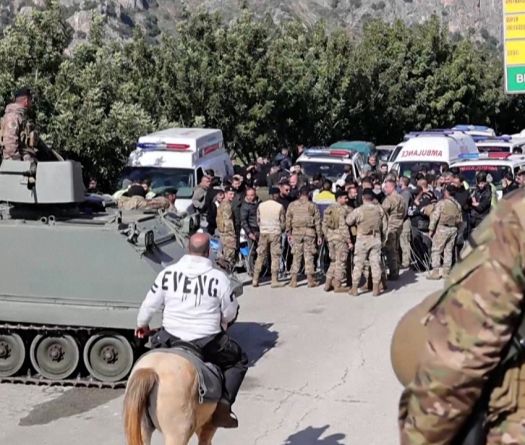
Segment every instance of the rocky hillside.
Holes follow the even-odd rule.
[[[422,22],[434,13],[442,18],[452,33],[471,34],[477,38],[496,44],[501,40],[502,19],[501,14],[501,0],[60,0],[69,22],[75,31],[75,39],[82,39],[89,31],[93,12],[101,13],[107,20],[107,30],[110,37],[129,37],[136,26],[142,27],[150,37],[155,38],[162,31],[173,32],[177,21],[188,11],[192,11],[200,7],[212,11],[218,11],[226,21],[234,19],[243,8],[249,8],[259,17],[270,16],[276,23],[295,18],[309,24],[322,20],[332,26],[342,26],[352,33],[358,32],[365,21],[371,18],[381,18],[388,21],[401,19],[409,23]],[[0,0],[0,28],[5,27],[16,14],[24,13],[35,7],[41,7],[47,0]]]

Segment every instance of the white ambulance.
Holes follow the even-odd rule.
[[[124,169],[121,180],[123,189],[131,182],[147,179],[151,180],[151,191],[157,194],[162,193],[165,189],[174,187],[178,189],[176,204],[177,210],[181,212],[188,210],[190,206],[194,187],[198,184],[206,169],[212,169],[217,177],[222,178],[233,175],[233,167],[230,157],[225,148],[222,131],[217,129],[181,128],[172,128],[140,137],[135,150],[130,154],[127,165]]]
[[[467,153],[479,153],[475,143],[471,136],[459,131],[445,130],[429,131],[409,133],[406,137],[406,141],[398,146],[395,161],[392,168],[398,175],[412,177],[420,171],[425,170],[430,173],[439,174],[442,170],[444,166],[448,166],[457,159],[460,159],[460,155]]]
[[[477,141],[476,144],[480,153],[500,153],[515,154],[517,150],[518,154],[522,154],[518,152],[525,150],[525,138],[522,136],[511,136],[506,135],[488,138]]]
[[[525,155],[511,155],[507,153],[479,153],[479,155],[467,155],[456,161],[451,164],[451,170],[460,174],[471,187],[476,187],[476,177],[477,173],[483,171],[492,176],[492,184],[495,186],[498,193],[498,198],[502,197],[502,186],[501,182],[505,174],[509,173],[515,178],[518,173],[525,168]]]

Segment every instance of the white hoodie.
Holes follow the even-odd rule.
[[[163,308],[163,327],[171,334],[185,341],[191,341],[219,333],[236,317],[238,310],[238,304],[230,281],[226,274],[214,268],[211,261],[207,258],[191,255],[185,255],[176,263],[163,270],[157,277],[151,289],[148,293],[139,311],[137,323],[139,327],[147,326],[155,313]]]

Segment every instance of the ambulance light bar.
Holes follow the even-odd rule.
[[[190,149],[190,145],[186,144],[177,144],[160,142],[158,143],[138,143],[136,147],[144,151],[155,151],[159,150],[176,151],[187,151]]]
[[[504,160],[510,157],[512,153],[496,152],[483,153],[459,153],[459,159],[466,160],[471,160],[492,159],[497,159]]]

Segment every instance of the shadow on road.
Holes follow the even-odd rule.
[[[309,427],[303,430],[293,434],[288,437],[283,445],[345,445],[343,441],[346,437],[345,434],[340,433],[334,434],[321,438],[321,437],[327,430],[331,426],[327,425],[319,428]]]
[[[56,398],[37,405],[23,418],[19,422],[20,426],[44,425],[59,419],[73,416],[84,413],[119,397],[123,394],[123,390],[99,389],[74,388],[66,391]]]
[[[387,292],[401,289],[417,282],[417,276],[415,271],[411,269],[407,269],[400,272],[399,280],[394,281],[387,281]]]
[[[236,322],[230,329],[228,333],[239,343],[244,351],[247,355],[249,360],[249,366],[252,367],[270,350],[276,346],[279,337],[279,333],[271,329],[274,323]]]

